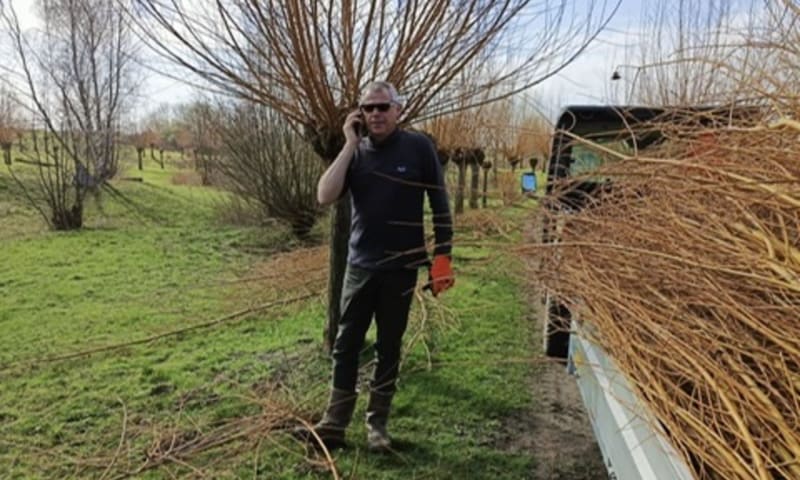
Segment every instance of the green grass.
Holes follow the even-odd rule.
[[[21,201],[4,168],[0,170],[0,348],[0,478],[99,478],[119,447],[115,467],[125,470],[140,465],[156,433],[174,427],[185,433],[197,428],[207,430],[261,411],[258,388],[279,378],[312,403],[303,409],[319,413],[330,368],[320,346],[325,308],[319,299],[250,315],[230,322],[111,351],[52,361],[56,357],[146,338],[218,318],[240,308],[258,292],[251,286],[223,282],[243,275],[270,252],[291,245],[286,230],[246,228],[220,225],[216,211],[222,194],[208,188],[173,185],[174,158],[166,171],[146,162],[145,171],[129,170],[126,175],[143,177],[143,182],[118,182],[114,185],[138,206],[134,210],[106,197],[101,206],[90,203],[85,230],[61,233],[42,230],[40,220]],[[442,305],[456,317],[426,333],[429,352],[419,344],[406,356],[391,423],[398,448],[397,455],[376,455],[365,452],[364,399],[360,401],[349,436],[351,448],[336,453],[337,468],[345,478],[386,479],[526,479],[536,461],[535,452],[509,451],[505,438],[515,434],[513,418],[536,407],[527,390],[531,367],[510,360],[531,358],[535,339],[526,318],[519,262],[495,248],[456,247],[457,286],[442,298]],[[213,478],[315,479],[332,477],[304,461],[300,447],[280,433],[258,444],[229,443],[187,461]],[[141,474],[139,478],[165,478],[190,471],[173,463]],[[529,203],[497,213],[520,222],[530,213]],[[124,425],[125,443],[118,444]]]

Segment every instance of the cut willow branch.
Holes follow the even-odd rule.
[[[665,124],[660,130],[672,132],[665,141],[635,155],[617,153],[604,146],[577,138],[587,149],[616,160],[594,172],[595,178],[612,178],[610,190],[588,201],[586,208],[565,215],[557,213],[558,197],[568,185],[554,184],[552,194],[544,198],[542,213],[549,225],[559,225],[559,243],[530,244],[520,248],[534,257],[535,275],[542,288],[563,299],[598,344],[614,359],[660,426],[700,479],[795,479],[800,471],[800,326],[797,321],[800,304],[800,170],[795,130],[786,122],[770,124],[755,118],[743,121],[757,127],[742,125],[701,130]]]

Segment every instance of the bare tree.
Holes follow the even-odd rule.
[[[125,100],[135,87],[132,77],[132,56],[134,52],[130,31],[117,0],[42,0],[39,4],[43,27],[38,35],[23,35],[16,13],[11,5],[4,6],[1,15],[17,58],[16,65],[8,67],[7,83],[21,90],[28,97],[34,122],[32,158],[40,170],[35,187],[39,193],[26,195],[51,227],[57,229],[74,229],[82,227],[84,200],[90,192],[99,194],[99,188],[117,173],[119,154],[119,126]]]
[[[181,125],[177,127],[175,134],[175,142],[176,148],[178,148],[181,154],[181,160],[183,161],[185,157],[186,150],[192,148],[193,144],[193,139],[190,131],[186,126]]]
[[[161,137],[159,133],[151,128],[147,128],[140,133],[140,140],[144,147],[150,149],[150,156],[151,160],[156,161],[155,151],[156,147],[160,147]],[[161,168],[164,168],[163,164],[161,164]]]
[[[477,208],[477,186],[478,171],[485,157],[484,146],[481,142],[486,138],[479,133],[486,127],[486,119],[485,114],[489,109],[482,106],[469,111],[464,110],[435,118],[423,124],[423,128],[435,138],[441,155],[457,167],[457,181],[454,198],[454,210],[456,214],[463,213],[466,188],[467,169],[472,168],[470,199],[470,208]]]
[[[506,133],[506,140],[501,149],[514,170],[519,166],[527,164],[533,172],[539,162],[546,158],[549,153],[550,129],[547,124],[547,120],[538,113],[517,105],[512,110],[514,114],[506,115],[507,120],[504,126]]]
[[[739,89],[773,108],[779,117],[797,118],[798,103],[797,88],[800,82],[800,5],[790,0],[766,2],[761,9],[752,8],[747,25],[740,28],[742,41],[737,45],[735,59],[725,65],[727,74],[734,77]]]
[[[193,152],[195,170],[200,173],[203,185],[209,185],[213,182],[212,178],[222,144],[216,125],[219,123],[218,114],[210,102],[205,100],[198,100],[182,107],[179,116],[184,126],[190,134]]]
[[[164,150],[177,148],[175,141],[175,132],[177,127],[177,123],[175,117],[175,108],[171,105],[167,103],[161,103],[147,114],[142,121],[142,123],[152,135],[149,145],[151,150],[150,155],[152,160],[158,161],[162,169],[165,169],[164,160]],[[156,160],[155,150],[159,151],[159,156]]]
[[[142,38],[168,59],[198,75],[208,87],[271,107],[299,126],[324,162],[332,162],[345,140],[340,128],[347,113],[356,106],[360,91],[370,80],[383,79],[393,82],[407,96],[406,121],[419,120],[467,108],[525,90],[559,71],[587,46],[607,22],[620,3],[616,0],[588,0],[584,11],[574,11],[575,2],[539,0],[389,2],[381,0],[359,0],[339,2],[316,0],[229,0],[200,5],[178,0],[137,0],[131,16],[140,24]],[[327,348],[333,344],[340,314],[339,299],[346,260],[349,229],[349,200],[345,199],[334,205],[330,262],[329,305],[325,337]],[[483,62],[491,56],[503,68],[463,81],[458,74],[479,60]],[[492,99],[486,96],[487,89],[493,92]]]
[[[643,36],[648,40],[639,44],[639,65],[628,65],[632,70],[626,75],[628,96],[637,103],[653,105],[692,105],[730,102],[752,94],[752,88],[742,83],[743,75],[749,78],[749,73],[761,68],[763,60],[754,55],[743,40],[746,29],[765,24],[759,14],[761,2],[732,2],[724,0],[664,0],[650,3],[643,13]],[[765,2],[772,5],[781,2]]]
[[[7,89],[0,86],[0,148],[3,152],[4,162],[7,165],[11,165],[11,150],[14,140],[19,134],[19,108],[18,101],[13,94]]]
[[[132,142],[137,154],[137,162],[138,170],[143,170],[143,160],[144,154],[146,149],[150,143],[148,130],[147,131],[139,132],[133,135]]]
[[[240,196],[261,206],[264,216],[279,219],[290,226],[294,235],[301,239],[307,238],[320,213],[316,198],[316,179],[323,173],[323,167],[310,147],[282,117],[267,107],[249,102],[238,102],[238,104],[222,107],[216,127],[222,143],[222,154],[218,163],[219,172],[228,180],[223,184]]]

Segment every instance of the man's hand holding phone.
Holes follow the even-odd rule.
[[[360,140],[362,131],[365,129],[363,114],[358,110],[357,110],[350,113],[346,118],[343,130],[347,143],[351,142],[358,143]]]

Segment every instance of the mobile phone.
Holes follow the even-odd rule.
[[[359,137],[365,137],[368,133],[363,115],[364,114],[359,114],[358,118],[354,126],[356,132]]]

